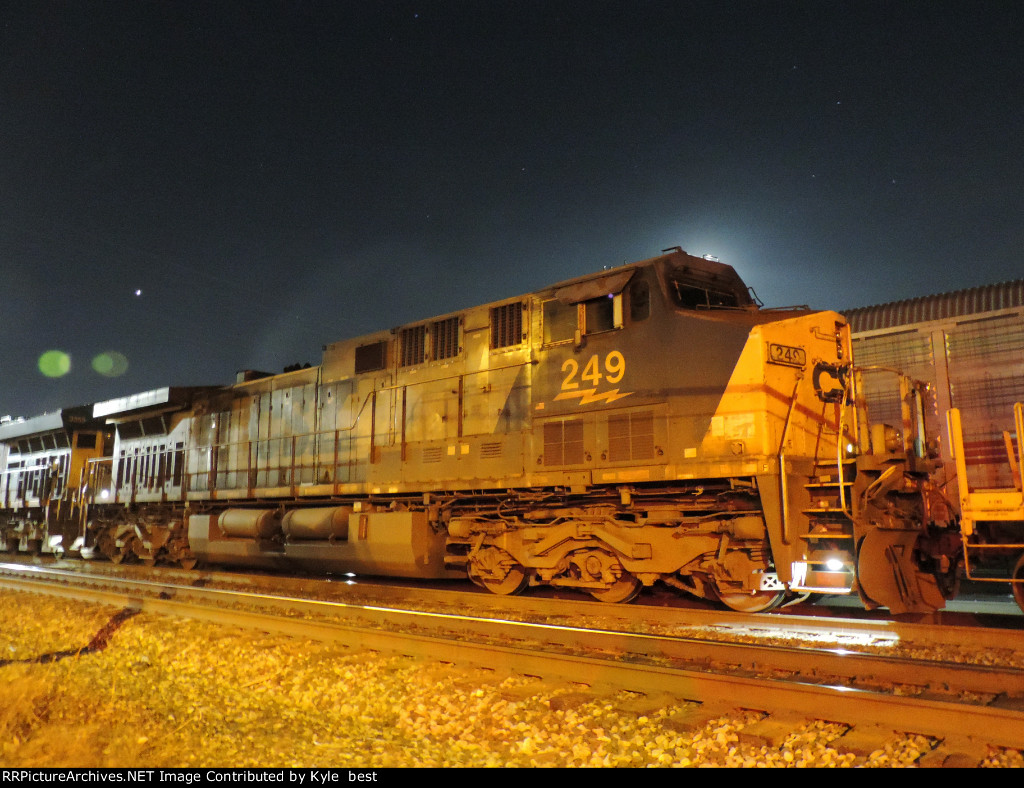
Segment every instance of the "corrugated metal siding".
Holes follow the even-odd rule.
[[[948,319],[1024,306],[1024,279],[878,305],[839,311],[849,319],[854,334],[864,332]]]
[[[1005,487],[1011,484],[1002,431],[1012,430],[1012,404],[1024,398],[1024,279],[993,285],[845,311],[853,329],[854,358],[863,369],[875,365],[894,368],[930,384],[936,400],[925,414],[927,432],[937,441],[951,481],[954,473],[945,432],[945,411],[952,406],[960,409],[964,428],[969,480],[973,487]],[[898,425],[899,412],[895,378],[866,370],[863,391],[872,420]]]
[[[900,332],[896,333],[876,335],[870,338],[856,340],[854,346],[854,357],[861,368],[874,366],[899,369],[918,380],[935,384],[935,359],[931,335],[914,332]],[[869,411],[873,420],[898,426],[902,419],[898,393],[891,390],[899,384],[891,374],[883,373],[874,374],[864,373],[864,394],[869,404]]]

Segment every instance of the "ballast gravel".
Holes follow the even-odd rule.
[[[922,764],[940,743],[920,736],[898,738],[860,755],[837,746],[847,727],[819,721],[798,721],[769,745],[749,733],[764,723],[758,714],[733,710],[701,718],[696,704],[652,701],[625,693],[598,697],[571,686],[553,686],[529,677],[494,674],[285,637],[148,614],[116,617],[117,609],[30,594],[0,590],[0,764],[12,767],[545,767],[772,767],[913,766]],[[981,766],[1024,766],[1020,752],[990,748]]]

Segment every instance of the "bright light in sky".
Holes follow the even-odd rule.
[[[107,377],[117,377],[126,373],[129,365],[126,357],[122,354],[116,351],[108,351],[96,355],[92,360],[92,368],[98,373]]]
[[[63,351],[59,350],[50,350],[45,352],[39,357],[38,364],[38,368],[43,375],[50,378],[56,378],[61,377],[69,372],[71,368],[71,360],[70,355]]]

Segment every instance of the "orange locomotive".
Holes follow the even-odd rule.
[[[221,388],[164,389],[97,404],[80,427],[62,422],[66,473],[58,508],[29,482],[26,468],[51,461],[30,421],[0,426],[0,438],[11,450],[1,485],[0,548],[71,550],[121,559],[279,567],[413,577],[466,577],[501,595],[536,584],[576,588],[605,601],[625,601],[657,582],[745,611],[763,611],[808,592],[859,594],[866,605],[908,614],[934,611],[953,590],[960,547],[956,523],[928,480],[934,466],[923,450],[922,392],[907,380],[902,388],[903,424],[870,427],[860,400],[847,323],[833,311],[761,309],[732,267],[675,251],[508,299],[326,346],[321,365],[274,375],[242,374],[236,384]],[[104,458],[76,455],[78,432],[90,432],[106,450]]]

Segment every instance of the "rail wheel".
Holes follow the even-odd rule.
[[[632,600],[640,593],[642,586],[641,581],[633,575],[626,573],[621,576],[609,587],[604,589],[591,591],[591,595],[598,601],[612,603],[624,603]]]
[[[640,592],[642,585],[639,579],[625,570],[619,558],[609,551],[591,548],[574,552],[568,556],[573,576],[587,583],[586,589],[597,600],[609,603],[621,603],[630,601]]]
[[[496,547],[484,547],[472,556],[469,565],[469,577],[475,583],[497,595],[512,595],[520,592],[527,585],[529,578],[525,569],[517,563],[513,557],[506,552]]]
[[[118,544],[112,529],[104,529],[99,536],[93,552],[102,555],[114,564],[119,564],[123,562],[132,555],[130,549],[127,545]]]
[[[720,601],[727,607],[738,612],[749,613],[759,613],[769,611],[777,607],[786,600],[786,591],[769,591],[745,592],[723,591],[717,588],[717,594]]]
[[[1024,554],[1022,554],[1013,571],[1012,579],[1015,581],[1011,584],[1012,594],[1017,605],[1024,611]]]

